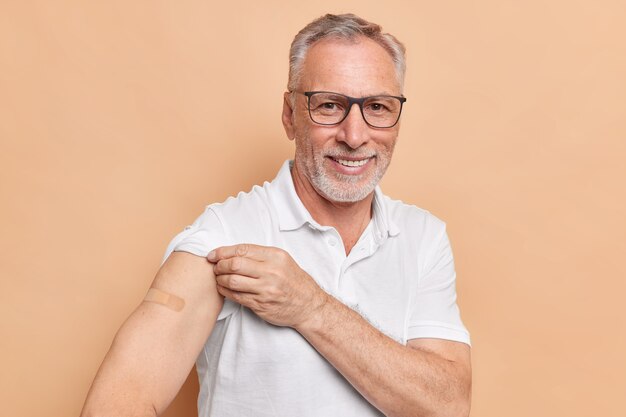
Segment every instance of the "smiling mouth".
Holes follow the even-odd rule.
[[[372,158],[370,157],[364,159],[352,160],[343,159],[332,157],[331,158],[332,160],[340,164],[341,165],[348,167],[360,167],[365,165]]]

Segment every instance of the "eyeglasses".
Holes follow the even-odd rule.
[[[358,105],[364,120],[370,126],[376,128],[390,128],[396,125],[400,117],[403,105],[406,101],[406,97],[385,95],[356,98],[337,93],[322,91],[312,91],[302,93],[308,98],[308,110],[311,120],[316,123],[322,125],[333,125],[340,124],[348,115],[354,103]]]

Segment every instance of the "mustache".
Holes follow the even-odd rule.
[[[358,159],[367,159],[376,156],[376,152],[372,150],[358,149],[354,149],[344,144],[340,144],[334,148],[329,150],[325,152],[325,156],[337,159],[349,158]]]

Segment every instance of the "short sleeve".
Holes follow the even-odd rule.
[[[195,221],[172,239],[167,248],[162,262],[165,262],[172,252],[177,251],[187,252],[200,257],[206,257],[211,250],[221,246],[225,246],[233,244],[231,240],[226,235],[222,224],[218,216],[209,205],[205,210]],[[225,300],[223,307],[217,319],[220,320],[228,316],[240,308],[240,305],[229,300]]]
[[[436,338],[456,341],[470,344],[470,337],[460,318],[460,313],[456,300],[456,276],[453,255],[449,240],[444,225],[436,241],[435,249],[427,262],[424,273],[419,279],[417,291],[413,300],[407,335],[407,339],[424,338]]]
[[[229,240],[224,233],[224,229],[218,217],[211,207],[207,207],[203,213],[196,219],[194,223],[188,226],[176,236],[172,240],[169,244],[164,255],[163,263],[173,251],[181,251],[188,252],[197,256],[205,257],[210,251],[220,246],[229,245]]]

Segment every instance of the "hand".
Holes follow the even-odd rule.
[[[227,298],[248,307],[264,320],[275,325],[297,328],[313,318],[317,312],[328,300],[330,296],[318,286],[316,282],[301,268],[286,251],[277,248],[248,244],[220,247],[208,254],[207,259],[214,264],[218,292]]]

